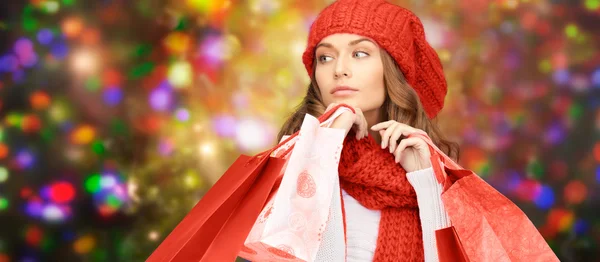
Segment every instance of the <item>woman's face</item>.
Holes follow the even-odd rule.
[[[385,97],[385,91],[383,77],[383,66],[380,54],[380,50],[375,41],[369,38],[358,35],[357,34],[333,34],[323,39],[317,46],[315,52],[316,62],[315,77],[320,90],[323,101],[326,106],[333,102],[340,103],[345,103],[361,109],[366,115],[369,111],[378,112],[384,101]]]

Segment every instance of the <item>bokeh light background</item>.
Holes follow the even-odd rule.
[[[309,81],[301,61],[309,25],[329,1],[253,0],[242,1],[204,0],[141,1],[25,0],[0,2],[0,261],[143,261],[166,236],[240,153],[252,154],[272,146],[279,127],[302,98]],[[427,37],[442,59],[449,85],[449,93],[439,121],[447,135],[462,145],[461,164],[473,170],[519,205],[530,217],[562,261],[598,261],[600,234],[600,49],[600,0],[571,1],[511,0],[459,0],[413,1],[393,1],[418,13],[425,25]]]

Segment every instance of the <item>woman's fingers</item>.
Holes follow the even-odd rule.
[[[389,120],[389,121],[379,123],[371,127],[371,130],[376,131],[383,129],[389,128],[392,125],[397,122],[393,120]]]
[[[410,138],[406,138],[401,141],[398,145],[398,146],[394,152],[395,157],[395,161],[397,164],[400,160],[403,152],[407,147],[414,147],[418,151],[421,147],[420,143],[423,142],[422,139],[416,137],[412,137]]]
[[[390,137],[389,144],[390,142],[390,153],[394,152],[395,149],[398,144],[398,141],[402,136],[407,137],[412,133],[425,133],[425,132],[419,129],[414,128],[408,125],[402,123],[398,123],[398,125],[396,126],[394,131]]]
[[[383,136],[381,138],[382,145],[382,149],[388,147],[390,140],[389,142],[390,137],[397,126],[397,124],[399,123],[395,122],[388,127],[386,129]]]
[[[389,139],[389,149],[390,153],[394,152],[398,144],[398,140],[403,134],[406,128],[400,124],[396,126],[391,135]]]
[[[389,147],[390,153],[394,152],[398,144],[398,140],[402,138],[402,136],[407,137],[413,133],[418,133],[426,135],[428,134],[424,131],[405,124],[397,122],[394,120],[389,120],[391,121],[382,122],[375,125],[371,127],[371,130],[380,132],[382,144],[381,142],[382,148]]]

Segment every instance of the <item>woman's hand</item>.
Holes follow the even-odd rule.
[[[425,131],[415,128],[405,124],[392,120],[379,123],[371,127],[371,130],[378,131],[381,135],[381,145],[382,149],[388,147],[390,152],[394,154],[396,163],[399,163],[407,172],[411,172],[431,167],[431,155],[428,144],[420,137],[400,138],[403,137],[407,137],[413,133],[421,133],[427,135]],[[401,139],[399,144],[397,139]]]
[[[344,129],[346,136],[353,127],[355,129],[356,137],[359,140],[363,138],[368,136],[368,128],[367,122],[362,112],[359,108],[354,108],[355,114],[350,111],[346,111],[339,116],[335,119],[330,127],[333,128],[337,128]],[[338,105],[338,103],[332,103],[327,107],[326,112],[332,108]]]

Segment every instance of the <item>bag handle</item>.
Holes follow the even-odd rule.
[[[330,127],[333,123],[333,121],[343,114],[345,112],[350,112],[355,113],[354,110],[348,107],[343,106],[341,107],[340,107],[336,110],[330,110],[335,112],[326,120],[321,122],[320,126],[330,128]]]
[[[456,163],[453,159],[448,156],[436,146],[428,135],[421,133],[413,133],[409,135],[409,137],[414,136],[418,136],[422,137],[427,144],[440,156],[445,164],[449,164],[449,167],[453,169],[464,169],[463,167]]]
[[[355,114],[355,109],[346,104],[339,104],[323,114],[318,119],[321,124],[326,124],[331,125],[326,121],[332,121],[336,118],[340,116],[345,110],[348,110]],[[258,154],[249,160],[251,161],[260,157],[269,156],[276,150],[299,135],[300,129],[283,141],[276,146],[266,151],[264,151]],[[294,146],[293,145],[285,151],[282,156],[286,156],[292,150]],[[345,107],[343,109],[338,111],[341,107]]]
[[[433,169],[438,182],[446,187],[449,186],[447,179],[447,177],[444,177],[443,167],[448,167],[455,170],[464,170],[464,168],[459,165],[436,146],[431,139],[426,133],[416,132],[409,135],[408,137],[412,137],[416,136],[420,137],[429,145],[430,149],[431,156],[430,158]]]

